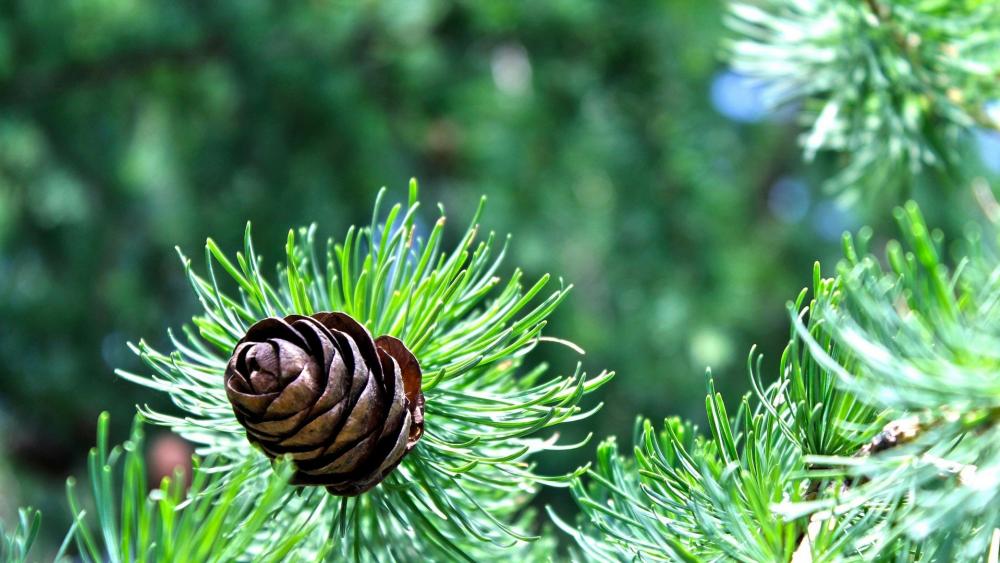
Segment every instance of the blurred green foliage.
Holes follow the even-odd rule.
[[[21,487],[13,498],[47,509],[46,495],[82,459],[97,412],[110,410],[121,424],[136,404],[157,398],[112,376],[112,367],[137,368],[124,343],[146,336],[155,346],[197,310],[172,246],[196,256],[209,235],[227,249],[236,249],[248,219],[264,259],[276,260],[289,227],[318,221],[321,235],[341,237],[350,224],[367,221],[376,189],[385,184],[402,201],[409,176],[419,177],[426,202],[442,201],[455,219],[453,239],[481,193],[489,196],[485,227],[514,235],[510,264],[522,265],[531,278],[549,272],[577,285],[548,332],[583,345],[587,370],[614,369],[621,375],[603,391],[607,406],[578,433],[627,435],[636,413],[702,418],[703,370],[711,365],[720,389],[745,390],[744,359],[755,342],[773,367],[787,336],[785,302],[808,283],[812,261],[836,256],[840,231],[889,218],[887,209],[842,208],[818,190],[826,164],[801,167],[793,117],[761,113],[754,89],[728,70],[718,56],[722,33],[722,3],[636,0],[624,4],[565,0],[537,3],[413,1],[333,2],[79,0],[52,2],[5,0],[0,16],[0,426]],[[956,191],[934,189],[933,224],[952,225],[973,203]],[[563,372],[577,360],[566,349],[547,343],[534,352]],[[542,462],[563,470],[590,458],[586,450]]]

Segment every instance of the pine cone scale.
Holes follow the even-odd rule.
[[[323,392],[314,404],[310,413],[310,421],[327,413],[330,409],[342,402],[349,392],[348,382],[346,378],[347,368],[343,358],[336,353],[326,365],[327,378]]]
[[[270,421],[284,420],[301,414],[303,419],[309,413],[301,411],[301,405],[313,403],[320,395],[319,385],[316,380],[318,368],[313,361],[302,369],[298,377],[289,382],[275,399],[270,403],[262,419]]]
[[[262,415],[270,403],[277,395],[277,393],[255,395],[248,389],[246,392],[242,390],[239,383],[227,384],[227,394],[233,406],[238,418],[241,416],[247,416]],[[244,383],[242,385],[248,388],[248,384]]]
[[[324,444],[328,442],[343,414],[345,405],[339,404],[321,413],[303,426],[295,433],[281,442],[280,446],[294,452],[294,448],[301,448],[305,451],[316,451],[321,452],[327,448]]]
[[[258,422],[254,422],[244,419],[244,425],[250,433],[259,439],[269,441],[280,440],[282,436],[294,431],[304,418],[305,413],[301,413],[289,418],[279,420]]]
[[[408,447],[412,447],[419,439],[423,432],[424,397],[421,391],[422,371],[416,358],[399,339],[388,335],[384,335],[375,340],[376,346],[385,351],[387,355],[395,361],[399,368],[399,378],[395,383],[396,390],[402,390],[413,419],[409,431],[409,442]]]
[[[397,362],[380,349],[380,356],[383,360],[385,371],[395,375],[385,380],[386,396],[391,398],[390,406],[386,416],[380,440],[384,439],[388,436],[397,433],[404,420],[403,415],[406,411],[407,404],[403,390],[402,381]]]
[[[318,313],[309,317],[297,315],[265,319],[251,327],[235,348],[225,372],[225,389],[238,421],[244,426],[249,441],[258,445],[270,457],[291,455],[297,470],[292,480],[298,484],[325,485],[332,494],[357,495],[380,483],[418,442],[423,429],[423,401],[419,363],[401,341],[387,335],[375,340],[365,328],[345,313]]]

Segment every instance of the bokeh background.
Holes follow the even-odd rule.
[[[390,199],[404,200],[409,177],[419,178],[427,219],[441,201],[451,217],[453,241],[483,193],[489,198],[484,227],[514,236],[506,272],[519,265],[533,278],[548,272],[575,284],[574,294],[556,314],[549,333],[574,341],[589,352],[583,358],[550,343],[537,348],[535,359],[567,372],[581,359],[588,370],[613,369],[620,375],[600,393],[605,409],[572,432],[629,438],[636,415],[702,417],[707,366],[730,401],[748,388],[745,365],[750,346],[756,343],[772,370],[789,333],[785,303],[809,283],[814,259],[833,271],[841,233],[868,223],[887,234],[891,208],[882,197],[862,197],[849,207],[820,188],[838,158],[801,163],[796,107],[768,112],[753,83],[727,69],[722,51],[724,5],[719,1],[561,1],[522,3],[422,0],[335,2],[88,0],[49,2],[9,0],[0,5],[0,517],[8,519],[17,504],[43,508],[50,541],[59,541],[66,522],[62,491],[65,476],[80,472],[99,411],[110,410],[116,438],[123,438],[137,402],[166,407],[160,397],[116,378],[112,369],[144,370],[125,344],[142,338],[164,346],[167,327],[178,327],[198,311],[174,250],[176,244],[198,262],[208,235],[234,252],[250,219],[260,253],[277,261],[288,227],[317,222],[322,234],[340,237],[350,224],[367,222],[377,188],[388,186]],[[932,223],[949,228],[974,207],[966,191],[932,184],[905,194],[925,201]],[[970,165],[994,174],[1000,166],[1000,139],[983,132],[969,148]],[[565,470],[592,459],[593,446],[540,461],[545,469]],[[564,495],[556,491],[540,499],[569,511]],[[177,444],[160,442],[169,460]]]

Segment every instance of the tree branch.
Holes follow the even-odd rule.
[[[925,428],[921,426],[919,418],[915,416],[911,416],[887,423],[881,431],[868,442],[860,448],[854,457],[867,457],[909,442],[916,438]],[[812,515],[805,531],[800,540],[798,545],[791,558],[791,563],[812,563],[812,545],[822,529],[823,518],[817,513]],[[814,480],[806,494],[807,498],[813,498],[819,491],[819,482]]]

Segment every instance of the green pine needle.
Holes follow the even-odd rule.
[[[782,431],[776,418],[763,408],[752,409],[744,398],[735,417],[730,418],[710,378],[706,402],[710,438],[698,435],[697,428],[676,419],[667,419],[659,432],[648,419],[637,422],[637,441],[631,458],[620,454],[614,441],[606,441],[599,447],[596,465],[588,472],[589,484],[579,479],[571,490],[583,514],[580,531],[553,515],[560,527],[572,534],[588,560],[606,560],[612,553],[615,560],[701,561],[706,560],[785,561],[795,549],[803,523],[774,517],[772,505],[788,498],[798,499],[802,493],[802,467],[796,444]],[[775,388],[770,388],[768,397],[774,399]]]
[[[844,155],[846,164],[828,185],[855,198],[867,188],[871,192],[901,185],[927,168],[945,172],[954,181],[960,173],[960,140],[968,139],[971,128],[1000,129],[1000,123],[986,111],[987,105],[1000,98],[1000,61],[995,52],[1000,38],[1000,4],[978,0],[965,2],[890,0],[764,0],[732,2],[726,21],[734,36],[727,47],[734,70],[757,81],[767,102],[774,107],[799,105],[808,130],[800,138],[807,160],[824,151]]]
[[[29,507],[19,509],[17,523],[13,529],[6,529],[0,520],[0,561],[12,563],[23,563],[28,561],[28,555],[37,537],[41,524],[41,513],[37,510]]]
[[[818,347],[823,358],[830,357],[850,372],[858,363],[832,335],[821,315],[815,312],[836,309],[842,300],[839,278],[827,279],[822,277],[819,263],[815,263],[813,275],[813,299],[804,307],[807,290],[801,292],[795,302],[788,305],[790,316],[793,320],[789,342],[781,357],[779,368],[781,382],[771,399],[768,394],[760,367],[762,356],[751,353],[747,364],[753,388],[759,402],[778,423],[780,427],[805,455],[851,455],[873,437],[878,410],[838,386],[836,375],[823,367],[811,347]],[[800,326],[808,333],[808,343],[797,333]]]
[[[318,560],[327,555],[322,546],[320,550],[300,541],[313,532],[319,523],[300,520],[281,530],[271,527],[274,513],[282,509],[290,486],[286,483],[293,469],[289,462],[280,461],[275,464],[276,478],[265,481],[257,478],[252,460],[225,474],[196,469],[188,489],[183,475],[178,473],[150,491],[147,483],[141,419],[137,417],[129,440],[119,446],[110,447],[108,432],[109,416],[105,413],[99,416],[96,447],[91,450],[88,459],[89,491],[87,497],[93,507],[83,510],[75,479],[67,480],[67,496],[75,522],[56,560],[60,560],[74,543],[79,560],[87,562],[180,562],[193,561],[216,562],[243,560],[271,562]]]

